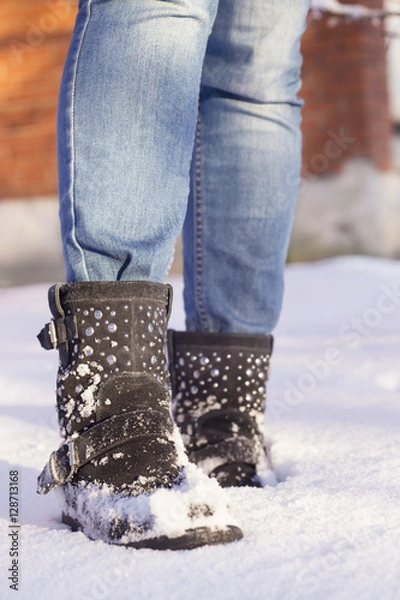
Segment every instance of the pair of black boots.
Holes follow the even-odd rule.
[[[49,302],[53,319],[38,336],[43,348],[59,350],[60,362],[57,380],[57,405],[63,445],[53,453],[38,480],[38,493],[45,493],[56,487],[63,507],[63,521],[75,530],[80,529],[90,538],[139,548],[178,549],[233,541],[243,537],[240,528],[230,513],[221,486],[260,485],[268,467],[262,432],[265,406],[265,388],[272,345],[272,336],[167,331],[173,290],[168,285],[139,281],[135,282],[84,282],[53,286],[49,291]]]

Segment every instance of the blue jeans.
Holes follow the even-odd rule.
[[[299,183],[301,143],[299,90],[301,61],[300,41],[310,0],[80,0],[79,11],[61,85],[58,120],[58,146],[61,229],[68,281],[109,280],[164,281],[172,260],[176,239],[183,226],[185,298],[187,329],[222,332],[271,333],[279,317],[283,290],[283,272]]]

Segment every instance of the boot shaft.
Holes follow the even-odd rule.
[[[173,413],[189,452],[199,447],[203,442],[203,426],[206,415],[226,416],[228,412],[236,415],[235,420],[245,421],[255,430],[261,430],[264,418],[266,394],[266,383],[268,376],[269,363],[273,342],[272,336],[191,332],[171,332],[169,334],[169,346],[171,375],[173,394]],[[254,422],[253,427],[249,418]]]
[[[108,416],[126,410],[127,401],[126,397],[132,382],[140,373],[154,379],[163,390],[164,406],[169,407],[169,377],[166,353],[166,334],[172,296],[171,288],[162,284],[147,282],[80,282],[53,286],[49,291],[49,304],[54,319],[50,326],[53,330],[53,346],[59,347],[60,363],[57,378],[57,401],[61,433],[65,437],[79,431]]]

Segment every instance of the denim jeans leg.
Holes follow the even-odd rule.
[[[217,10],[217,0],[81,0],[77,19],[61,85],[58,116],[58,145],[60,212],[63,247],[68,281],[136,279],[163,281],[172,259],[175,241],[184,221],[189,189],[189,174],[197,112],[200,81],[206,45]]]
[[[189,205],[184,227],[185,306],[188,330],[269,334],[273,330],[280,314],[283,290],[283,272],[298,190],[301,158],[300,112],[302,103],[298,96],[301,64],[300,39],[304,29],[310,0],[253,0],[247,3],[240,0],[220,0],[216,20],[208,44],[203,70],[196,138],[192,164],[192,178]]]

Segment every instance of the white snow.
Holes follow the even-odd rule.
[[[141,494],[137,496],[123,496],[113,493],[110,487],[91,484],[84,486],[66,486],[66,488],[56,488],[56,492],[64,512],[74,520],[78,520],[84,532],[90,539],[112,540],[109,533],[110,517],[113,522],[126,524],[126,531],[121,539],[121,543],[127,544],[165,535],[172,538],[182,536],[192,528],[205,528],[221,532],[227,529],[227,525],[238,526],[238,522],[227,505],[226,496],[215,480],[209,478],[193,464],[187,464],[185,468],[185,478],[179,487],[160,488],[147,495]],[[112,458],[120,458],[124,454],[116,453]]]
[[[0,599],[41,600],[158,599],[190,600],[231,599],[290,600],[326,599],[399,600],[400,591],[400,262],[363,257],[346,257],[310,264],[298,264],[287,267],[286,296],[281,321],[277,330],[268,394],[267,434],[278,484],[259,489],[229,489],[226,494],[242,523],[245,539],[232,544],[178,552],[127,549],[90,541],[82,534],[72,532],[60,522],[60,511],[54,494],[43,497],[36,496],[36,478],[51,452],[59,443],[54,403],[56,353],[42,351],[34,337],[48,319],[45,285],[0,290],[0,413]],[[9,470],[19,470],[20,547],[19,592],[8,589],[9,548],[11,544],[8,499]],[[180,329],[184,326],[180,279],[175,279],[175,308],[170,325]]]
[[[369,16],[373,17],[380,14],[383,11],[376,9],[370,9],[358,3],[352,4],[344,4],[338,0],[312,0],[311,5],[314,10],[327,12],[338,15],[345,15],[355,19]]]

